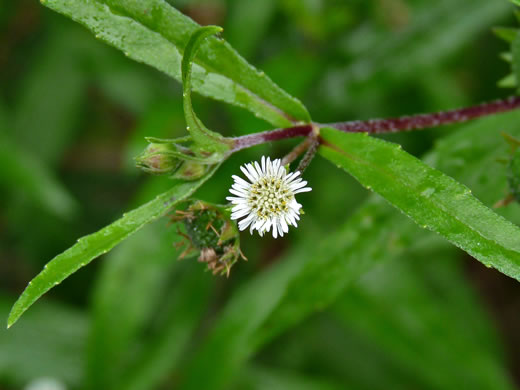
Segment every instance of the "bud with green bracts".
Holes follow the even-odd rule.
[[[177,245],[185,247],[179,258],[182,258],[198,254],[198,261],[206,264],[208,270],[214,274],[229,275],[231,267],[238,261],[239,257],[245,258],[240,249],[240,245],[239,232],[235,222],[230,219],[230,213],[226,206],[217,205],[197,200],[192,202],[183,210],[176,210],[175,214],[170,218],[175,222],[182,222],[186,233],[178,232],[185,239]]]
[[[172,143],[150,143],[140,156],[135,158],[137,166],[145,171],[145,172],[157,175],[172,174],[176,172],[179,169],[183,162],[178,156],[179,152],[177,145]]]

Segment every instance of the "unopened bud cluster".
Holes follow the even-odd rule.
[[[235,223],[230,219],[228,214],[223,207],[200,201],[194,201],[184,210],[177,210],[174,216],[170,218],[175,222],[183,222],[185,233],[179,232],[185,240],[177,245],[185,247],[179,258],[182,258],[198,254],[198,261],[206,264],[208,270],[215,274],[224,274],[229,275],[230,269],[239,257],[243,256],[240,249],[239,233]]]
[[[135,157],[136,165],[143,170],[148,173],[156,175],[171,175],[172,179],[195,180],[200,178],[207,172],[211,165],[202,163],[194,160],[191,150],[178,144],[173,141],[169,142],[165,141],[163,142],[151,142],[139,157]]]

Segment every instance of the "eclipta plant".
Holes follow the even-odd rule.
[[[170,189],[97,232],[79,239],[76,244],[50,261],[29,284],[13,307],[8,320],[9,327],[41,296],[73,273],[156,219],[168,215],[179,225],[179,237],[184,237],[182,258],[194,255],[214,273],[229,275],[231,267],[241,256],[239,230],[257,231],[261,237],[268,231],[275,239],[289,233],[289,226],[296,226],[303,208],[294,195],[312,190],[302,176],[316,153],[353,176],[361,185],[379,195],[423,228],[435,232],[479,261],[513,278],[520,280],[520,229],[476,198],[468,187],[403,150],[399,145],[371,135],[416,130],[463,122],[520,108],[520,97],[516,96],[470,107],[441,112],[386,119],[324,123],[315,122],[301,102],[281,89],[263,72],[250,65],[220,36],[223,30],[216,26],[201,27],[162,0],[85,2],[78,8],[70,0],[41,0],[44,5],[70,17],[90,29],[98,38],[123,51],[128,57],[152,66],[183,83],[183,110],[188,131],[185,137],[170,139],[148,138],[149,145],[135,161],[146,173],[171,176],[172,180]],[[232,154],[256,145],[292,138],[304,138],[287,156],[260,157],[240,168],[247,180],[235,175],[227,205],[215,205],[194,199],[193,195]],[[274,129],[235,137],[226,137],[208,128],[196,114],[191,98],[192,90],[206,96],[244,109],[271,124]],[[513,71],[518,72],[520,39],[517,32],[499,30],[512,44],[512,54],[505,57],[513,63]],[[301,156],[299,166],[291,168],[291,164]],[[306,279],[305,268],[298,278]],[[517,176],[509,182],[516,185]],[[313,184],[313,197],[318,191]]]

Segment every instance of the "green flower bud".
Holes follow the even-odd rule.
[[[212,165],[205,164],[198,162],[186,160],[180,166],[174,174],[173,178],[186,180],[189,181],[198,179],[208,172],[209,169]]]
[[[230,219],[229,211],[224,207],[201,201],[194,201],[184,210],[177,210],[176,215],[172,217],[173,221],[183,223],[186,234],[180,234],[185,240],[181,245],[186,247],[180,258],[186,257],[193,254],[199,253],[198,261],[206,264],[208,270],[215,274],[224,274],[229,275],[230,269],[237,261],[239,257],[245,258],[240,249],[239,232],[235,222]]]
[[[182,160],[178,158],[178,151],[176,145],[171,143],[150,143],[140,156],[136,157],[136,165],[148,173],[159,175],[167,174],[171,174],[177,171],[182,164]]]

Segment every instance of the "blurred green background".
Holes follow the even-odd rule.
[[[0,320],[6,320],[10,307],[27,283],[50,259],[73,244],[80,237],[102,227],[169,186],[169,179],[148,177],[136,169],[132,160],[146,145],[144,136],[173,137],[185,134],[180,84],[155,70],[126,58],[122,53],[96,40],[88,30],[30,0],[1,0],[0,9]],[[305,173],[314,192],[300,195],[305,211],[301,226],[280,240],[242,235],[243,250],[250,261],[237,263],[228,279],[209,275],[194,259],[176,260],[176,231],[162,219],[56,287],[40,301],[8,332],[0,326],[0,389],[213,389],[204,376],[218,375],[221,356],[210,353],[212,328],[232,313],[227,304],[249,287],[252,296],[269,292],[260,279],[295,254],[294,248],[315,244],[337,230],[369,195],[358,183],[318,157]],[[411,226],[398,256],[389,256],[341,293],[335,303],[252,348],[251,357],[223,381],[225,389],[510,389],[520,382],[520,288],[515,281],[485,267],[436,238]],[[393,116],[448,109],[506,96],[511,92],[495,86],[510,68],[498,55],[508,47],[491,33],[492,26],[514,26],[513,6],[504,0],[258,0],[171,0],[171,4],[201,24],[223,25],[223,35],[242,55],[306,105],[315,121],[326,122]],[[247,112],[197,96],[193,104],[207,126],[230,137],[270,128]],[[227,162],[196,196],[222,204],[240,164],[267,155],[281,158],[296,142],[286,141],[242,151]],[[425,154],[440,138],[457,130],[458,126],[386,137],[418,156]],[[506,195],[505,182],[494,194],[477,194],[491,204]],[[263,287],[253,290],[250,280]],[[394,228],[403,226],[398,216]]]

